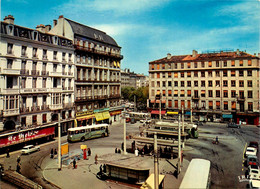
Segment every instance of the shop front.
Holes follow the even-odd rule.
[[[259,114],[257,113],[251,113],[253,114],[245,113],[237,113],[236,116],[236,123],[239,124],[257,125],[259,124]]]
[[[161,113],[161,116],[164,116],[166,114],[166,110],[160,110],[162,111],[158,110],[152,110],[151,113],[151,118],[154,119],[159,119]]]
[[[120,121],[120,116],[122,111],[120,110],[115,110],[117,111],[112,111],[110,112],[111,120],[110,118],[111,123],[118,121]]]

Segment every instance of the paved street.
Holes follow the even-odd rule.
[[[189,139],[186,144],[188,150],[184,151],[184,158],[190,161],[191,159],[197,157],[211,160],[212,188],[245,188],[247,183],[245,182],[239,182],[238,176],[244,175],[245,169],[243,166],[243,153],[245,146],[249,141],[258,140],[259,132],[259,128],[252,126],[243,126],[239,129],[226,128],[225,124],[206,124],[206,125],[199,127],[199,139]],[[44,170],[49,167],[51,160],[53,165],[57,163],[49,158],[50,148],[57,148],[57,141],[52,142],[41,145],[41,151],[28,155],[22,156],[22,174],[47,188],[55,188],[55,186],[47,183],[42,179]],[[114,153],[114,148],[120,148],[123,140],[122,134],[123,130],[122,124],[116,124],[110,127],[110,137],[101,138],[85,141],[84,144],[87,144],[92,150],[92,158],[96,153],[98,156],[109,153]],[[16,159],[20,152],[12,152],[10,158],[5,158],[4,155],[1,156],[0,163],[4,163],[5,167],[11,166],[11,169],[15,169]],[[135,124],[127,124],[127,135],[131,135],[138,134],[140,124],[139,122]],[[80,152],[80,146],[83,142],[78,142],[76,143],[70,143],[69,148],[71,152]],[[217,135],[221,144],[217,145],[211,143]],[[127,139],[127,146],[131,146],[131,141]],[[99,169],[92,166],[92,170],[96,171]],[[61,141],[66,142],[66,137],[63,137]],[[169,187],[172,183],[167,183]],[[58,174],[59,172],[55,170]]]

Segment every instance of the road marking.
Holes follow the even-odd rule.
[[[247,143],[246,143],[244,149],[243,154],[243,158],[244,160],[244,156],[247,145]]]

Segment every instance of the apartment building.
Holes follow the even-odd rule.
[[[121,47],[119,47],[115,40],[104,32],[76,22],[60,16],[59,19],[54,21],[54,26],[50,32],[52,34],[63,36],[73,41],[75,58],[75,102],[77,125],[84,125],[102,122],[113,122],[119,120],[122,109],[120,102],[121,92],[121,85],[120,62],[123,57],[121,54]]]
[[[238,50],[236,51],[223,52],[223,51],[199,54],[194,49],[191,55],[181,55],[173,56],[169,54],[164,58],[149,62],[149,101],[148,108],[154,117],[158,117],[160,105],[161,106],[163,115],[169,116],[178,113],[183,107],[186,115],[190,115],[192,108],[194,116],[201,120],[222,120],[240,122],[240,121],[255,125],[259,123],[259,57]]]
[[[50,25],[40,25],[35,29],[31,29],[14,24],[14,17],[10,15],[5,17],[1,23],[0,62],[0,130],[22,130],[39,127],[55,127],[57,132],[58,114],[60,115],[62,132],[65,133],[69,127],[73,127],[75,110],[74,109],[74,69],[75,71],[73,41],[61,36],[49,34]]]
[[[121,87],[133,87],[135,88],[144,87],[148,86],[149,82],[149,77],[146,76],[142,74],[137,74],[133,72],[130,71],[130,69],[123,69],[125,70],[121,70]]]

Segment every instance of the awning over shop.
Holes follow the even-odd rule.
[[[111,117],[112,116],[115,115],[117,115],[121,114],[121,110],[116,111],[110,112]]]
[[[158,114],[159,116],[160,112],[159,110],[153,110],[152,109],[151,114]],[[167,112],[165,110],[161,110],[161,114],[163,115]]]
[[[106,112],[103,112],[103,119],[109,119],[110,117],[110,113],[108,111],[104,111]]]
[[[103,115],[103,113],[95,113],[95,117],[97,121],[99,121],[104,120]]]
[[[172,115],[178,115],[179,112],[174,112],[168,111],[167,114]]]
[[[90,119],[94,118],[95,117],[94,114],[90,114],[92,115],[88,115],[75,118],[79,121]]]
[[[185,112],[185,115],[191,115],[191,113],[192,112],[189,111]]]
[[[223,114],[222,117],[225,118],[231,118],[229,119],[233,118],[233,115],[231,114]]]

